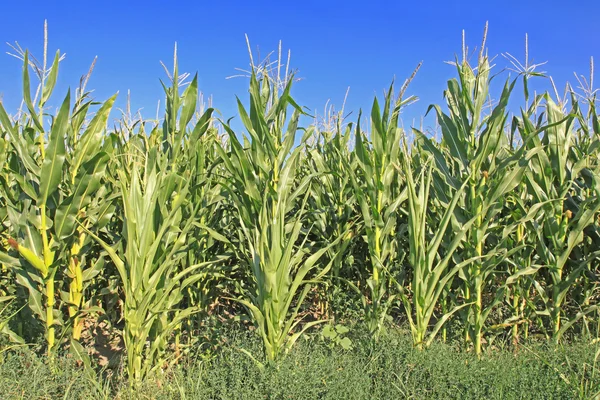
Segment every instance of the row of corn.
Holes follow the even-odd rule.
[[[507,78],[499,94],[490,94],[491,62],[482,51],[472,65],[465,57],[454,63],[457,75],[444,90],[445,105],[429,107],[437,121],[436,133],[403,128],[401,110],[416,99],[391,86],[381,102],[375,98],[370,114],[349,122],[336,113],[322,123],[306,124],[308,113],[290,95],[294,75],[282,71],[281,62],[252,65],[248,101],[237,100],[243,131],[237,131],[199,101],[198,79],[178,72],[176,58],[165,87],[165,116],[156,122],[133,117],[127,111],[113,125],[115,96],[98,104],[86,87],[89,73],[74,91],[59,99],[53,94],[62,57],[38,62],[23,50],[23,98],[21,110],[12,116],[0,103],[0,301],[0,331],[17,344],[44,335],[48,357],[67,347],[83,356],[82,334],[101,319],[120,329],[125,346],[127,373],[133,383],[178,358],[181,337],[193,337],[215,305],[246,314],[264,343],[265,359],[274,360],[286,353],[305,332],[331,318],[344,318],[339,296],[354,299],[373,341],[393,325],[409,326],[415,347],[423,350],[435,340],[459,338],[478,355],[495,339],[508,339],[516,345],[534,335],[555,342],[575,337],[593,340],[600,335],[599,300],[600,127],[592,83],[578,92],[568,86],[565,95],[529,92],[529,81],[537,75],[527,69]],[[60,104],[55,114],[47,104]]]

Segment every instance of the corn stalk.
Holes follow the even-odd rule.
[[[251,291],[246,291],[245,296],[238,299],[249,311],[263,341],[267,360],[274,360],[289,350],[304,331],[324,320],[310,321],[299,327],[302,318],[297,318],[304,300],[312,285],[317,282],[331,269],[332,261],[318,270],[317,262],[339,239],[321,249],[308,241],[308,237],[301,236],[312,175],[296,179],[305,146],[305,138],[293,149],[301,110],[290,96],[292,77],[281,92],[266,74],[259,80],[254,70],[250,80],[250,114],[238,99],[238,109],[245,127],[250,137],[241,144],[233,130],[226,124],[230,149],[221,148],[221,159],[229,175],[224,185],[236,210],[242,237],[237,244],[240,253],[253,278]],[[287,109],[291,105],[295,111],[285,129]]]
[[[0,104],[0,122],[7,133],[13,150],[9,170],[11,187],[6,200],[9,223],[10,245],[25,263],[14,268],[18,283],[29,291],[29,306],[44,324],[49,355],[53,352],[57,342],[56,328],[73,326],[72,335],[78,340],[81,330],[79,318],[82,312],[92,311],[83,307],[83,291],[86,283],[95,273],[91,270],[85,273],[81,262],[86,256],[80,252],[85,242],[75,228],[77,218],[86,219],[85,213],[92,200],[97,194],[109,157],[102,147],[102,133],[114,100],[114,96],[102,105],[94,117],[84,126],[86,115],[92,102],[83,95],[77,98],[74,109],[70,112],[70,93],[66,97],[48,132],[44,131],[42,113],[56,82],[60,57],[58,51],[48,73],[44,68],[36,108],[31,97],[29,72],[30,64],[28,52],[24,52],[23,83],[24,101],[29,112],[23,116],[24,122],[14,125],[4,108]],[[57,304],[62,285],[66,279],[70,288],[68,296]],[[66,326],[62,314],[64,304],[68,310],[71,318]],[[66,333],[61,331],[61,338]]]
[[[400,144],[403,138],[403,131],[399,124],[399,115],[402,107],[414,101],[414,96],[403,100],[401,95],[393,104],[393,84],[386,95],[383,111],[375,97],[371,112],[371,145],[367,143],[360,127],[360,115],[356,127],[354,156],[358,159],[356,172],[346,161],[346,169],[349,173],[364,224],[365,240],[368,245],[370,270],[366,282],[369,289],[369,298],[362,298],[365,309],[365,318],[372,336],[376,341],[383,329],[391,306],[397,294],[388,294],[390,286],[399,276],[398,269],[402,252],[398,250],[401,233],[397,227],[401,205],[407,198],[406,188],[402,188],[403,180],[396,166],[400,164],[402,155]]]

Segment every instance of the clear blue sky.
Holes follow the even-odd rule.
[[[19,61],[5,54],[9,49],[5,42],[17,41],[37,55],[41,55],[44,19],[49,20],[50,52],[59,49],[68,55],[62,64],[54,101],[59,102],[70,85],[73,89],[96,55],[98,62],[89,87],[94,88],[96,99],[103,100],[120,90],[119,106],[123,106],[127,90],[131,89],[133,109],[143,108],[143,116],[154,118],[157,101],[164,97],[158,79],[165,76],[159,61],[171,64],[174,41],[178,43],[181,71],[199,72],[200,90],[214,98],[215,104],[226,118],[236,115],[235,95],[246,98],[246,79],[224,79],[236,73],[235,67],[247,67],[248,59],[244,34],[248,34],[254,49],[258,46],[263,54],[276,49],[279,40],[283,40],[283,48],[292,50],[292,67],[297,68],[303,81],[296,84],[294,94],[299,104],[322,111],[327,99],[339,106],[349,85],[350,93],[346,109],[370,108],[374,94],[380,95],[394,78],[400,85],[422,59],[423,65],[408,93],[420,96],[420,101],[405,112],[405,124],[411,124],[414,117],[423,114],[429,104],[441,102],[446,80],[454,75],[455,69],[442,61],[451,59],[461,50],[461,30],[466,29],[468,46],[479,46],[485,21],[489,21],[488,47],[491,55],[508,52],[523,59],[525,33],[529,34],[530,54],[536,62],[549,61],[544,67],[562,87],[567,80],[574,81],[573,71],[589,75],[589,57],[594,56],[600,66],[600,43],[597,27],[600,4],[597,0],[577,0],[577,4],[551,0],[546,2],[522,1],[294,1],[252,2],[203,1],[173,2],[145,1],[4,1],[0,26],[0,92],[9,111],[15,111],[21,98],[21,66]],[[509,64],[504,58],[498,56],[496,72]]]

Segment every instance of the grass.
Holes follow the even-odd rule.
[[[53,365],[28,350],[8,355],[4,363],[0,365],[0,390],[3,399],[99,399],[104,398],[135,399],[389,399],[393,398],[436,399],[565,399],[590,398],[600,390],[600,380],[592,381],[591,370],[599,345],[595,348],[586,343],[574,342],[560,347],[544,343],[525,343],[517,354],[508,348],[491,351],[481,360],[471,352],[460,351],[458,345],[434,343],[426,353],[413,348],[411,336],[406,331],[390,330],[375,344],[361,331],[365,328],[353,327],[351,337],[355,344],[354,349],[349,351],[328,346],[317,334],[300,341],[287,357],[277,363],[269,363],[262,369],[252,360],[237,349],[242,348],[257,352],[262,348],[260,338],[238,329],[221,332],[221,337],[228,342],[209,359],[190,357],[163,373],[147,378],[131,396],[124,374],[115,372],[110,380],[101,383],[93,382],[71,357],[58,357]]]

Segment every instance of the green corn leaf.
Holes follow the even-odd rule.
[[[27,50],[24,55],[23,76],[23,98],[30,114],[30,116],[36,127],[38,131],[43,134],[44,130],[38,116],[33,104],[31,97],[31,93],[29,73],[29,58]]]
[[[105,102],[102,105],[88,125],[78,141],[74,151],[74,158],[71,169],[71,174],[74,178],[79,172],[80,166],[94,156],[99,152],[103,137],[103,132],[106,126],[108,118],[118,94],[115,94]]]
[[[46,103],[50,97],[54,89],[57,79],[59,67],[60,57],[60,51],[57,50],[55,55],[54,60],[49,72],[48,77],[44,85],[41,99],[40,104],[43,107]]]
[[[108,162],[110,158],[105,152],[100,152],[93,158],[85,163],[79,171],[75,179],[76,185],[74,186],[72,195],[64,199],[57,209],[54,224],[54,230],[57,238],[62,240],[72,235],[75,230],[75,221],[78,213],[86,207],[92,200],[91,195],[100,188],[101,180],[103,176]]]
[[[57,190],[60,183],[66,154],[65,140],[65,136],[68,125],[70,97],[70,92],[66,97],[52,126],[45,158],[41,167],[40,180],[40,194],[38,200],[40,204],[45,205],[49,196]]]

